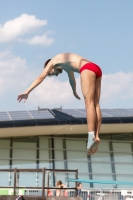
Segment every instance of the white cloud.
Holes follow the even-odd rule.
[[[37,44],[44,46],[48,46],[51,45],[54,41],[54,39],[52,38],[47,38],[49,37],[45,34],[41,36],[36,36],[26,41],[30,44],[34,45],[38,45]]]
[[[7,21],[4,25],[0,25],[0,42],[6,42],[11,41],[17,39],[18,39],[25,34],[37,29],[43,26],[47,25],[47,20],[43,20],[37,19],[35,15],[22,14],[21,16],[16,18],[12,20]]]
[[[112,103],[116,102],[117,105],[119,105],[119,103],[121,100],[125,100],[125,105],[128,106],[127,103],[127,102],[129,99],[133,99],[133,72],[127,73],[122,72],[118,72],[114,74],[103,75],[102,86],[102,90],[101,101],[103,105],[108,105]]]
[[[37,106],[43,107],[47,107],[52,108],[61,106],[69,108],[84,108],[84,102],[81,91],[80,86],[80,77],[76,78],[77,86],[77,91],[80,97],[81,97],[81,101],[78,100],[73,96],[71,88],[68,81],[60,82],[56,76],[55,78],[51,77],[52,78],[47,77],[38,87],[31,92],[27,101],[25,105],[20,103],[21,109],[28,109],[37,109]],[[39,74],[42,69],[38,70],[38,67],[36,71],[29,69],[27,65],[26,60],[18,56],[13,55],[10,51],[0,52],[0,86],[1,90],[0,91],[0,95],[2,98],[9,99],[10,103],[10,98],[9,94],[11,95],[15,93],[17,94],[13,97],[16,102],[17,95],[24,92],[27,88],[32,82]],[[123,107],[129,106],[127,102],[133,100],[133,72],[129,73],[119,72],[114,74],[103,75],[102,86],[101,104],[104,105],[101,107],[110,107],[111,104],[119,107],[119,103],[122,99],[124,103]],[[13,110],[12,105],[10,110]]]
[[[0,96],[4,96],[5,94],[5,98],[7,97],[8,99],[8,93],[12,91],[15,92],[13,91],[17,90],[19,86],[21,88],[27,84],[26,82],[29,80],[30,82],[32,78],[30,76],[28,80],[28,74],[29,76],[30,71],[27,66],[26,60],[18,56],[14,56],[10,51],[6,51],[4,52],[0,52],[0,89]],[[31,75],[33,72],[32,70]]]

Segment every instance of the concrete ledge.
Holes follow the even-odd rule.
[[[50,197],[44,196],[46,197],[36,196],[23,196],[25,200],[84,200],[80,197],[58,197],[54,196]],[[14,200],[19,196],[5,195],[1,195],[0,198],[0,200]]]

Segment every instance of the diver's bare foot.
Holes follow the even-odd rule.
[[[87,153],[88,155],[92,155],[97,152],[99,143],[100,143],[100,139],[101,138],[97,137],[95,139],[94,137],[94,142],[90,149],[87,149]]]
[[[100,143],[100,138],[98,137],[96,137],[94,141],[95,141],[91,149],[91,154],[93,154],[97,152],[99,143]]]

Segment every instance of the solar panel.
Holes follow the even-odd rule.
[[[86,111],[81,109],[82,110],[78,109],[62,109],[62,113],[63,112],[74,117],[79,118],[86,118]]]
[[[46,110],[40,110],[24,111],[14,111],[4,112],[0,112],[0,121],[18,120],[24,120],[39,119],[53,119],[54,117],[48,109]]]
[[[133,116],[133,109],[127,109],[127,112],[131,115]]]
[[[86,109],[76,109],[78,110],[86,114]]]
[[[102,116],[103,117],[113,117],[112,114],[113,113],[107,113],[101,110]]]
[[[133,109],[101,109],[102,115],[102,117],[132,117],[133,115]],[[86,118],[86,109],[62,109],[62,113],[63,112],[74,117],[79,118]]]
[[[108,115],[106,116],[110,117],[108,116],[113,117],[132,117],[133,116],[133,112],[128,109],[102,109],[102,117],[104,113],[104,116]]]
[[[21,120],[32,119],[28,112],[26,111],[9,111],[9,114],[12,120]]]
[[[51,119],[56,118],[48,111],[50,110],[33,110],[28,112],[30,113],[30,114],[33,118],[34,119]]]
[[[131,116],[129,117],[133,116],[133,110],[127,109],[115,109],[114,108],[115,112],[119,113],[121,117],[123,116],[127,117]]]
[[[10,118],[7,112],[0,112],[0,121],[9,121],[10,119]]]

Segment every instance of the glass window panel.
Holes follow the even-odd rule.
[[[36,161],[20,160],[13,160],[13,163],[12,168],[16,168],[21,169],[19,168],[23,169],[21,168],[28,169],[30,168],[35,169],[36,167]]]
[[[88,166],[87,157],[86,160],[86,162],[83,162],[83,160],[85,160],[85,158],[83,159],[82,159],[83,157],[81,155],[85,156],[84,155],[84,153],[80,152],[67,152],[67,156],[68,162],[67,160],[68,169],[76,169],[78,168],[79,173],[83,171],[83,168],[85,173],[87,172],[88,174]],[[76,163],[76,159],[77,157],[78,161]],[[77,154],[79,154],[79,158],[78,156]],[[68,160],[70,159],[73,161]]]
[[[63,150],[56,150],[54,151],[55,155],[55,160],[64,160]]]
[[[13,149],[13,166],[11,167],[16,168],[36,168],[36,143],[24,142],[13,142],[13,147],[17,149]],[[32,173],[24,172],[19,174],[19,185],[22,186],[35,186],[36,180],[36,173],[30,172]]]
[[[125,163],[123,162],[128,163],[132,163],[133,162],[132,158],[132,154],[118,153],[114,153],[114,160],[116,163],[119,162]]]
[[[63,139],[61,138],[54,138],[54,145],[55,149],[60,149],[62,150],[57,150],[53,151],[55,152],[55,169],[65,169],[64,157],[63,144]],[[66,184],[66,178],[67,174],[65,173],[55,173],[55,182],[59,180],[63,181],[61,182],[65,184]]]
[[[47,150],[43,149],[45,150],[40,150],[39,152],[39,156],[40,162],[42,162],[46,160],[47,160],[51,159],[49,157],[49,150],[45,149]]]
[[[106,152],[110,151],[109,148],[109,141],[105,141],[104,140],[100,141],[98,148],[98,151],[103,151],[105,152],[108,151]]]
[[[85,151],[86,152],[74,151],[67,151],[67,158],[69,163],[69,160],[78,161],[83,161],[87,162],[87,152]]]
[[[8,156],[7,160],[4,160],[0,159],[0,169],[9,169],[9,165],[10,167],[9,162],[9,158]]]
[[[80,173],[79,177],[80,179],[84,178],[89,177],[88,172],[89,174],[88,167],[88,160],[86,150],[86,141],[79,140],[75,141],[66,140],[67,154],[67,161],[68,169],[78,169],[79,175]],[[69,178],[75,178],[75,173],[71,173],[70,175],[69,173]],[[70,181],[69,186],[72,187],[74,187],[72,186],[76,183],[71,183]],[[76,150],[74,151],[72,151],[68,149]],[[86,174],[83,174],[84,173]]]
[[[9,186],[10,185],[9,176],[9,172],[0,172],[0,178],[1,176],[0,181],[0,185],[8,185]],[[0,168],[3,169],[9,169],[9,160],[5,161],[7,160],[0,160]]]
[[[98,147],[98,149],[97,153],[92,156],[91,157],[91,161],[93,162],[94,161],[101,162],[101,160],[104,162],[110,162],[110,157],[109,146],[109,142],[107,141],[101,141]],[[104,152],[99,152],[102,151]]]
[[[35,160],[36,158],[36,150],[32,150],[20,149],[16,149],[18,150],[13,150],[13,159],[20,159],[25,160],[23,159],[31,160]]]
[[[41,149],[45,149],[49,148],[49,138],[41,136],[39,138],[39,148]]]
[[[116,152],[129,153],[131,153],[132,149],[131,151],[131,143],[121,143],[113,142],[113,151]]]
[[[110,159],[109,154],[107,153],[101,153],[99,152],[97,153],[92,156],[91,157],[91,162],[92,160],[91,164],[92,168],[92,173],[97,173],[102,174],[106,173],[108,174],[112,174]],[[111,177],[113,175],[110,175],[110,179]],[[110,163],[105,163],[108,162]]]
[[[77,141],[74,141],[66,140],[67,154],[67,159],[70,160],[68,159],[83,161],[87,161],[86,145],[86,141],[79,141],[81,140]],[[75,151],[70,151],[73,150]]]
[[[133,165],[132,164],[128,164],[124,163],[123,164],[119,163],[115,163],[115,168],[116,174],[129,174],[133,175]]]
[[[18,158],[25,159],[25,158],[28,159],[34,159],[35,161],[36,157],[36,143],[31,143],[25,142],[27,143],[21,142],[13,142],[13,148],[17,148],[18,149],[13,149],[13,160],[14,158]]]
[[[75,141],[77,140],[66,140],[66,146],[68,150],[71,149],[69,150],[74,150],[78,151],[76,150],[80,151],[81,150],[86,152],[86,148],[87,146],[86,141],[79,140]]]
[[[50,139],[46,137],[42,136],[40,136],[39,139],[39,149],[40,147],[39,152],[39,168],[43,168],[44,167],[48,169],[53,168],[52,166],[53,166],[50,160],[49,161],[50,157],[50,154],[51,150],[49,150]],[[42,186],[42,173],[38,173],[38,185],[41,186]],[[47,174],[46,172],[45,183],[46,185],[47,183]]]
[[[51,167],[49,165],[50,154],[49,145],[49,139],[45,137],[39,137],[39,149],[40,147],[39,154],[39,160],[40,158],[39,167],[42,168],[43,167],[47,168]]]
[[[55,151],[55,168],[58,169],[64,169],[64,162],[63,155],[63,151]]]
[[[72,161],[69,161],[69,159],[67,163],[68,165],[68,169],[73,169],[71,170],[78,169],[79,174],[80,173],[85,172],[83,173],[88,173],[88,162],[81,162],[83,161],[80,162],[76,161],[78,162],[74,161],[76,162]],[[72,151],[71,155],[73,153]]]
[[[20,188],[22,186],[31,186],[29,187],[36,186],[37,185],[36,172],[20,172],[19,175],[19,184]]]
[[[29,149],[27,150],[31,149],[35,149],[36,147],[36,143],[30,142],[32,143],[28,142],[13,142],[13,148],[16,148]]]
[[[9,173],[10,172],[0,172],[0,185],[3,186],[10,186]],[[6,168],[7,170],[7,167]],[[3,169],[4,169],[4,168],[3,167]]]
[[[2,149],[0,150],[0,163],[3,158],[4,160],[6,159],[9,160],[10,157],[10,149]],[[9,168],[9,164],[8,165],[7,168]],[[0,165],[0,167],[2,166]],[[1,163],[1,164],[3,164]],[[9,163],[9,162],[8,162]]]
[[[55,161],[55,169],[64,169],[64,161]]]
[[[97,152],[97,153],[91,156],[91,161],[94,162],[94,161],[101,162],[102,159],[102,162],[110,162],[110,153],[102,152],[104,153],[100,152]]]
[[[45,167],[46,168],[50,168],[50,160],[49,162],[50,157],[49,142],[49,138],[43,137],[39,137],[39,149],[40,147],[39,154],[39,160],[40,158],[39,164],[39,168]]]
[[[1,139],[0,142],[0,148],[10,148],[10,139],[5,140]]]
[[[28,143],[18,142],[14,142],[13,145],[14,148],[18,148],[17,149],[13,149],[13,159],[18,158],[29,160],[32,160],[33,158],[35,164],[36,160],[35,162],[36,158],[36,151],[35,147],[36,149],[36,144],[34,143]]]
[[[93,162],[91,162],[93,177],[94,180],[112,180],[112,172],[110,158],[109,146],[109,142],[107,141],[101,141],[98,148],[98,152],[92,156],[91,157],[91,161]],[[105,185],[94,183],[94,187],[103,187],[101,188],[105,187]],[[107,185],[106,184],[106,188],[111,186]]]
[[[52,163],[48,160],[44,160],[46,161],[39,161],[39,168],[43,168],[44,167],[48,169],[51,169],[52,167]]]
[[[63,139],[61,138],[54,138],[54,145],[55,149],[63,149]]]
[[[117,181],[128,182],[133,182],[133,175],[118,175],[117,173]],[[132,185],[127,185],[125,182],[125,185],[117,185],[118,188],[132,188]]]
[[[106,173],[107,175],[107,173],[112,174],[111,168],[111,164],[109,163],[100,162],[98,163],[93,163],[92,161],[92,173],[97,173],[102,174]]]
[[[10,167],[10,163],[9,165],[10,161],[9,162],[10,154],[10,150],[9,146],[10,148],[10,140],[0,140],[0,148],[3,148],[5,149],[2,149],[0,149],[0,169],[9,169]],[[11,180],[9,178],[9,174],[11,173],[7,172],[0,172],[0,185],[5,186],[10,186],[11,182]],[[8,149],[6,149],[5,148],[9,148]]]

